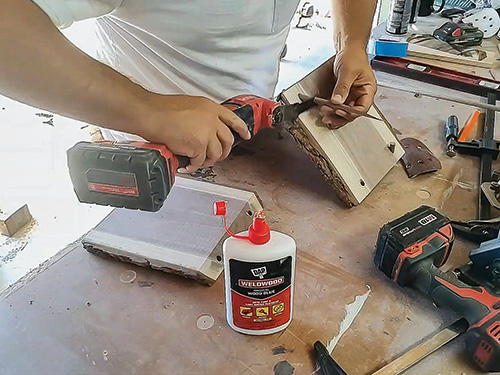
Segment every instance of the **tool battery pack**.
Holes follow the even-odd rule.
[[[67,151],[68,168],[75,192],[80,202],[89,203],[149,211],[159,211],[173,184],[174,176],[169,158],[162,154],[161,150],[144,147],[136,143],[92,142],[79,142]]]
[[[414,261],[419,261],[424,257],[429,257],[436,267],[442,266],[447,260],[454,241],[452,228],[449,219],[441,214],[431,207],[424,205],[384,225],[379,232],[374,259],[375,266],[383,272],[386,276],[404,286],[405,280],[409,280],[408,273]]]

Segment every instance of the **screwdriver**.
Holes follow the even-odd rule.
[[[456,155],[455,145],[458,140],[459,128],[458,119],[456,115],[452,115],[447,118],[445,129],[446,133],[445,136],[447,143],[447,148],[446,155],[450,157],[455,157]]]

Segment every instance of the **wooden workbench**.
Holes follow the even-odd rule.
[[[223,279],[210,288],[179,277],[97,257],[88,253],[76,244],[14,286],[0,302],[0,324],[2,332],[1,374],[55,374],[78,373],[109,374],[273,374],[275,363],[286,360],[295,368],[295,374],[311,374],[315,370],[311,349],[314,340],[328,341],[336,334],[346,306],[370,286],[371,293],[364,307],[335,350],[334,355],[349,374],[369,374],[417,341],[453,320],[454,316],[415,293],[395,286],[372,265],[372,254],[379,226],[421,204],[430,204],[456,219],[470,219],[476,216],[478,161],[468,157],[447,158],[443,151],[443,121],[453,112],[463,119],[471,112],[471,108],[381,89],[377,96],[378,105],[401,136],[414,136],[425,142],[442,161],[443,169],[437,173],[408,180],[399,163],[361,206],[351,209],[344,209],[316,169],[291,138],[279,139],[275,131],[261,134],[246,154],[233,157],[216,167],[217,182],[259,192],[273,229],[288,233],[296,239],[298,246],[295,310],[293,322],[284,333],[263,337],[245,336],[232,331],[224,320]],[[457,340],[407,374],[480,374],[465,359],[463,341]],[[458,241],[449,264],[464,262],[472,245]],[[215,325],[205,332],[197,328],[197,317],[210,313],[215,319]],[[136,282],[129,284],[120,282],[120,275],[130,268],[137,272]],[[272,349],[281,345],[286,348],[286,353],[273,356]],[[140,280],[153,283],[152,287],[141,287]]]
[[[420,98],[390,89],[380,89],[376,98],[377,104],[401,138],[411,136],[422,140],[442,162],[443,169],[435,173],[409,180],[399,163],[360,206],[350,209],[344,208],[311,162],[290,137],[281,138],[273,130],[262,134],[238,156],[232,156],[215,168],[217,183],[256,191],[262,199],[271,227],[294,236],[298,246],[296,288],[293,323],[284,332],[264,337],[245,336],[232,331],[225,322],[223,279],[210,288],[180,277],[97,257],[86,252],[76,243],[13,286],[0,298],[0,327],[1,333],[0,374],[162,374],[255,375],[274,374],[277,362],[288,361],[295,369],[294,374],[314,374],[315,367],[311,348],[316,340],[327,341],[337,334],[347,305],[370,288],[369,298],[351,327],[340,341],[333,355],[350,375],[368,375],[423,338],[456,318],[451,312],[436,307],[425,297],[395,285],[373,266],[372,256],[378,230],[383,224],[422,204],[435,206],[443,213],[455,219],[472,219],[476,217],[478,171],[479,161],[462,155],[450,160],[444,153],[443,126],[448,114],[456,114],[463,122],[474,109],[434,99]],[[481,374],[466,359],[463,340],[458,339],[406,373],[410,375],[433,374]],[[457,240],[448,268],[466,261],[471,244]],[[208,313],[216,320],[212,328],[201,331],[197,326],[197,318]],[[397,80],[381,74],[380,79],[417,88],[430,89],[419,83]],[[119,278],[128,270],[134,270],[138,275],[134,283],[123,283]],[[273,348],[284,346],[284,354],[273,354]]]

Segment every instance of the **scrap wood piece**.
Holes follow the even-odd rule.
[[[382,121],[361,117],[339,129],[331,130],[322,123],[318,108],[313,108],[301,114],[296,122],[289,130],[292,136],[310,157],[322,173],[323,177],[333,188],[342,202],[349,207],[360,204],[401,157],[404,151],[389,125],[375,105],[370,109],[369,114],[382,118]],[[324,97],[330,97],[333,87],[333,58],[294,85],[282,92],[281,99],[287,104],[299,102],[299,94],[311,97],[315,96]]]
[[[104,140],[101,130],[99,127],[93,125],[89,125],[88,128],[91,139],[91,140],[95,142]]]
[[[32,217],[27,205],[26,204],[15,210],[5,212],[0,209],[0,233],[10,237],[16,233],[22,228],[26,225],[32,221]]]
[[[458,64],[489,69],[493,68],[496,62],[494,54],[484,50],[485,57],[481,60],[475,59],[473,58],[438,50],[434,48],[419,44],[409,43],[407,59],[418,58],[449,63]]]

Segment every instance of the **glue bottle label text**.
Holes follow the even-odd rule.
[[[265,330],[275,328],[287,323],[290,319],[291,295],[292,257],[291,256],[270,262],[247,262],[231,259],[229,260],[231,284],[231,294],[234,325],[242,329],[257,330]]]

